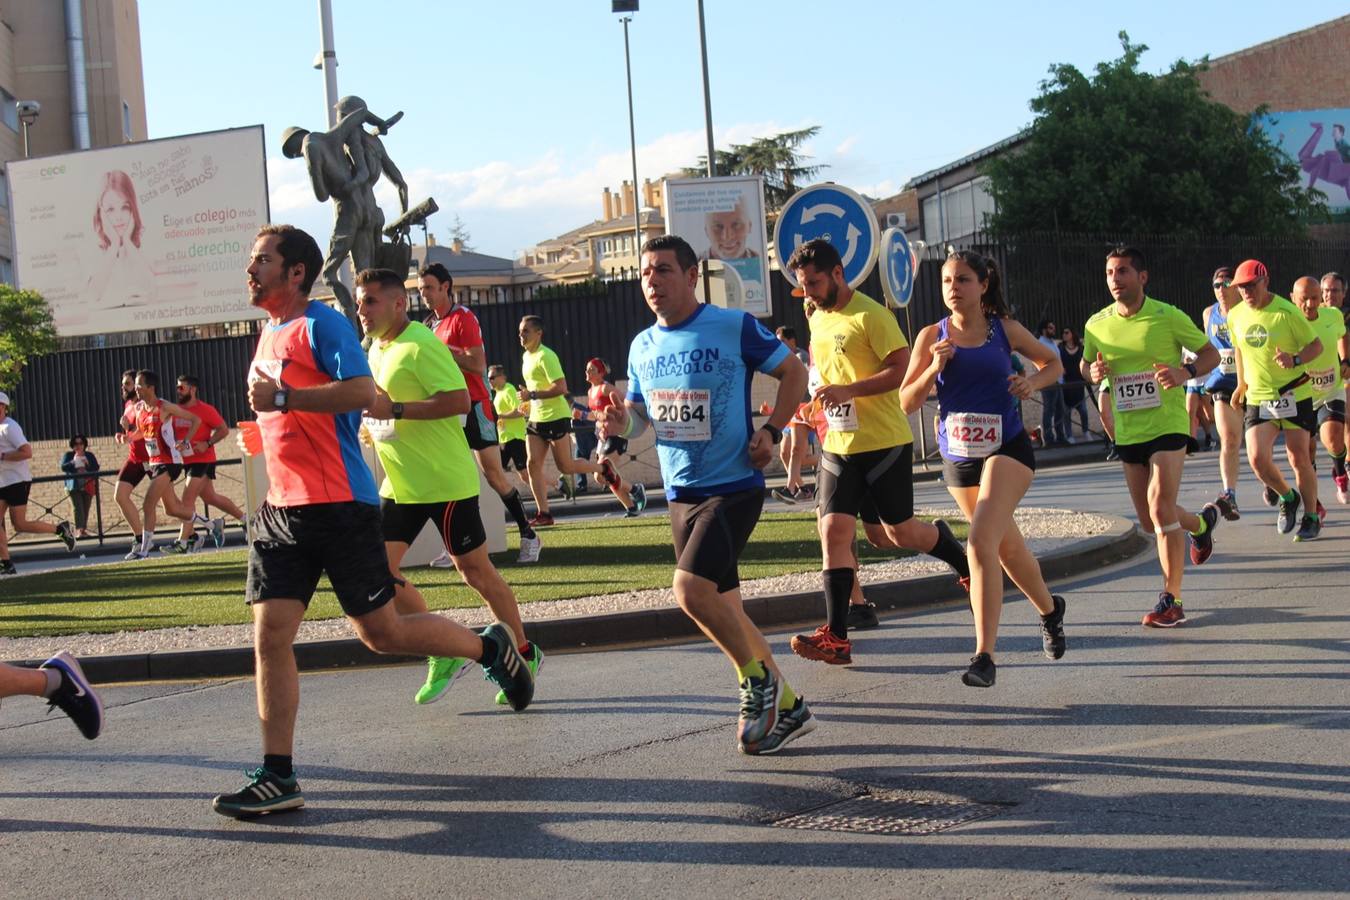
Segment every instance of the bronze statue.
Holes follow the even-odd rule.
[[[294,126],[283,133],[282,153],[289,158],[304,157],[316,198],[320,201],[334,200],[334,225],[322,276],[350,320],[355,321],[355,306],[350,293],[338,277],[341,267],[349,256],[356,271],[403,259],[402,272],[407,270],[406,248],[382,247],[381,236],[385,218],[375,198],[374,186],[382,174],[397,187],[402,214],[408,212],[408,189],[403,177],[386,152],[380,139],[403,115],[402,111],[385,120],[371,113],[361,98],[347,95],[335,104],[340,121],[327,132],[310,132]],[[366,125],[375,126],[377,133],[368,132]]]

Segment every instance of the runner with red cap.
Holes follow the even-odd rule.
[[[1295,542],[1311,541],[1320,536],[1316,476],[1312,463],[1313,436],[1317,430],[1313,385],[1307,366],[1322,354],[1322,342],[1311,323],[1292,302],[1269,291],[1269,274],[1263,263],[1251,258],[1238,265],[1233,281],[1244,301],[1229,314],[1229,330],[1236,351],[1237,383],[1231,402],[1234,408],[1243,410],[1249,464],[1259,479],[1278,496],[1277,530],[1284,535],[1298,528]],[[1273,443],[1282,432],[1298,490],[1291,489],[1273,459]],[[1298,515],[1301,500],[1305,512],[1300,522]]]
[[[600,474],[624,508],[626,517],[636,517],[645,509],[647,502],[645,486],[640,483],[625,483],[619,475],[616,463],[628,450],[628,440],[615,434],[605,437],[599,448],[598,457],[602,470]],[[595,357],[587,361],[585,373],[588,383],[588,417],[598,423],[601,419],[606,408],[623,404],[624,397],[613,384],[607,381],[609,367],[603,359]]]
[[[1213,552],[1213,531],[1221,515],[1215,504],[1206,504],[1198,515],[1177,505],[1189,428],[1183,385],[1187,379],[1207,374],[1219,361],[1218,351],[1182,310],[1145,295],[1148,274],[1142,252],[1132,247],[1116,247],[1106,256],[1105,279],[1115,301],[1089,318],[1084,330],[1084,354],[1080,366],[1084,377],[1096,385],[1110,377],[1110,405],[1114,414],[1116,446],[1129,492],[1142,528],[1154,530],[1164,583],[1155,606],[1141,621],[1147,627],[1173,627],[1185,621],[1180,597],[1186,547],[1182,529],[1190,534],[1192,563],[1203,564]],[[1182,348],[1198,348],[1196,362],[1182,365]]]

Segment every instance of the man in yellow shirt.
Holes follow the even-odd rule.
[[[1350,502],[1350,480],[1347,476],[1345,435],[1344,362],[1350,355],[1350,344],[1341,309],[1322,305],[1322,287],[1314,276],[1303,276],[1296,281],[1291,292],[1291,299],[1309,321],[1322,344],[1321,353],[1309,362],[1307,371],[1311,381],[1318,434],[1332,461],[1332,474],[1339,504]],[[1325,511],[1319,499],[1317,513],[1320,522],[1325,522]],[[1315,441],[1311,452],[1316,453]]]
[[[912,434],[897,393],[909,361],[909,347],[892,312],[847,284],[838,250],[820,238],[800,245],[788,261],[804,293],[817,310],[810,320],[810,348],[821,382],[813,394],[824,410],[827,425],[817,483],[827,622],[810,635],[795,635],[790,646],[799,656],[842,666],[852,662],[847,623],[849,604],[857,573],[853,550],[858,515],[877,520],[868,537],[887,545],[931,554],[952,566],[966,585],[970,574],[965,552],[945,522],[925,523],[913,517]]]
[[[1309,320],[1287,299],[1270,293],[1268,271],[1262,263],[1252,258],[1240,264],[1232,281],[1244,300],[1229,316],[1230,335],[1236,351],[1238,385],[1231,400],[1234,408],[1243,409],[1249,464],[1258,478],[1279,496],[1277,530],[1284,535],[1299,527],[1295,542],[1314,540],[1320,535],[1316,477],[1311,455],[1317,424],[1308,363],[1321,355],[1322,344]],[[1286,450],[1295,472],[1296,491],[1291,489],[1273,459],[1273,444],[1282,431],[1285,438]],[[1304,511],[1301,523],[1297,517],[1301,498]]]

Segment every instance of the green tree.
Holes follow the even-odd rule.
[[[810,165],[805,164],[809,158],[800,154],[799,149],[802,144],[820,131],[820,125],[756,139],[747,144],[732,144],[729,150],[715,150],[716,175],[763,175],[765,182],[765,201],[769,211],[779,209],[805,182],[809,182],[826,166],[822,164]],[[683,169],[685,177],[701,177],[706,175],[707,156],[700,157],[699,166]]]
[[[1275,235],[1297,236],[1306,232],[1306,223],[1326,217],[1325,199],[1298,186],[1299,170],[1262,132],[1251,127],[1253,115],[1242,114],[1208,98],[1197,77],[1208,63],[1179,61],[1160,76],[1138,70],[1146,45],[1130,43],[1127,32],[1120,32],[1122,57],[1098,64],[1091,78],[1068,64],[1055,64],[1030,105],[1036,116],[1021,147],[986,164],[997,209],[989,225],[1004,234],[1051,229],[1083,232]]]
[[[19,290],[8,284],[0,284],[0,385],[9,390],[17,385],[25,365],[32,358],[55,351],[57,347],[57,336],[50,307],[42,296],[35,291]]]
[[[451,241],[458,240],[462,242],[462,250],[470,252],[474,252],[475,248],[471,243],[471,235],[467,227],[462,221],[459,215],[455,214],[450,230]]]

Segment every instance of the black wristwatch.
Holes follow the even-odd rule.
[[[288,409],[289,391],[286,389],[279,389],[274,393],[273,402],[274,408],[284,411]]]
[[[1292,356],[1293,366],[1299,366],[1304,365],[1300,355],[1296,353]]]
[[[1189,363],[1184,363],[1182,367],[1190,374],[1191,378],[1196,378],[1198,375],[1197,367],[1192,363],[1188,362]]]
[[[400,402],[394,402],[392,405],[392,418],[396,420],[402,419],[404,415],[404,404]]]
[[[782,431],[768,422],[766,422],[760,427],[769,433],[775,445],[781,442],[782,438]]]

